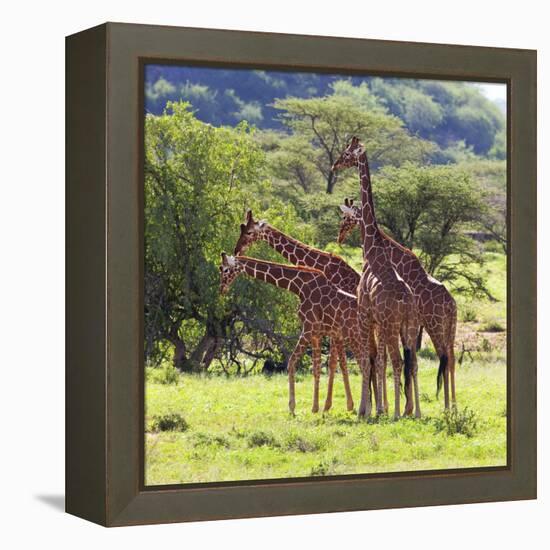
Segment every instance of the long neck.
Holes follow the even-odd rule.
[[[271,226],[268,226],[262,233],[262,238],[273,248],[292,264],[310,267],[320,269],[328,263],[330,256],[326,253],[305,244],[285,234]]]
[[[247,257],[238,257],[238,261],[243,267],[245,273],[252,277],[286,290],[301,296],[304,289],[304,285],[316,277],[321,276],[321,273],[312,270],[259,260]]]
[[[366,153],[364,151],[359,157],[358,164],[360,180],[362,207],[361,211],[362,215],[361,233],[363,244],[363,253],[364,259],[368,259],[371,263],[377,258],[381,261],[386,260],[386,256],[383,238],[378,225],[376,219],[372,195],[370,172]]]

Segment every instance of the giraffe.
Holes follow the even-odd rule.
[[[385,369],[386,355],[386,347],[392,361],[395,399],[394,408],[394,418],[400,417],[400,379],[403,366],[399,350],[400,336],[404,346],[405,370],[405,388],[408,404],[413,402],[409,400],[410,390],[410,377],[412,376],[414,388],[415,417],[421,416],[417,375],[416,342],[418,331],[417,313],[413,295],[409,287],[393,268],[375,217],[370,177],[366,152],[357,138],[353,137],[350,144],[342,153],[332,167],[333,171],[354,166],[359,168],[362,203],[361,230],[364,266],[357,293],[359,310],[360,325],[369,327],[373,320],[378,326],[378,353],[376,358],[377,398],[377,414],[384,412],[381,406],[382,378]],[[364,392],[361,398],[360,415],[369,415],[371,407],[369,392]],[[370,365],[364,362],[364,376],[370,377]],[[412,414],[412,408],[405,406],[405,414]]]
[[[350,349],[360,364],[365,363],[362,354],[368,345],[365,341],[366,327],[360,327],[356,296],[342,291],[328,281],[322,272],[312,268],[286,265],[243,256],[232,256],[222,253],[222,262],[220,268],[220,292],[225,293],[238,275],[243,273],[251,277],[268,283],[296,294],[300,301],[298,312],[302,327],[298,342],[290,357],[288,365],[289,389],[289,410],[294,415],[295,405],[295,366],[308,346],[312,346],[314,385],[312,413],[319,412],[320,344],[323,336],[329,336],[338,348],[338,352],[345,347]],[[347,393],[350,389],[347,369],[342,368]]]
[[[410,287],[414,295],[421,323],[425,328],[431,338],[440,361],[437,378],[437,389],[439,393],[443,378],[445,404],[445,408],[449,409],[449,376],[451,389],[451,405],[456,407],[455,382],[455,368],[454,345],[457,321],[457,309],[455,301],[445,286],[425,271],[418,258],[413,252],[401,245],[380,230],[390,254],[390,261],[394,268]],[[361,210],[358,206],[353,204],[353,200],[347,198],[341,208],[343,216],[338,236],[338,242],[342,243],[351,230],[361,222]]]
[[[264,220],[255,220],[252,211],[248,208],[245,222],[239,226],[241,232],[234,249],[234,255],[242,255],[254,242],[264,241],[291,263],[295,265],[317,269],[323,273],[329,282],[346,292],[356,295],[360,277],[359,273],[348,264],[340,256],[323,251],[301,242],[293,238],[272,226]],[[332,395],[332,383],[336,366],[336,359],[333,355],[338,348],[331,341],[329,361],[329,403],[331,403]],[[371,355],[369,361],[374,364],[376,353],[376,342],[373,328],[369,335]],[[345,368],[346,358],[344,352],[340,346],[341,352],[338,357],[342,369]],[[384,377],[384,409],[388,410],[386,385]],[[350,396],[348,400],[348,410],[353,410],[353,401]]]

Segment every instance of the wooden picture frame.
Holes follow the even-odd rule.
[[[428,44],[108,23],[66,38],[67,219],[66,512],[108,526],[314,513],[536,498],[536,52],[525,50]],[[317,478],[145,487],[143,481],[143,257],[143,184],[141,168],[143,133],[143,65],[147,60],[155,62],[324,71],[507,83],[508,94],[508,230],[510,246],[508,268],[508,463],[506,467]]]

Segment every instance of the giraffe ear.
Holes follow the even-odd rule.
[[[234,256],[226,256],[226,261],[228,266],[233,267],[236,265],[236,261]]]
[[[246,225],[244,224],[240,224],[241,233],[245,232],[246,230]]]
[[[253,221],[253,217],[252,210],[250,209],[248,209],[246,215],[246,222],[248,225],[252,223]]]

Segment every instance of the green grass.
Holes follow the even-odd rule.
[[[336,381],[333,409],[326,415],[311,413],[312,377],[305,374],[297,378],[297,416],[292,418],[287,411],[287,380],[284,375],[235,377],[180,375],[178,385],[147,382],[146,401],[146,481],[147,485],[381,472],[505,465],[506,459],[506,416],[505,363],[465,364],[457,371],[459,418],[473,414],[477,423],[473,433],[455,433],[447,428],[441,399],[435,398],[436,361],[420,360],[420,377],[422,420],[402,419],[396,422],[387,418],[369,422],[357,420],[355,413],[345,412],[345,398],[341,380]],[[176,412],[183,421],[184,431],[157,431],[154,426],[160,417],[172,418]],[[360,377],[355,373],[351,377],[354,398],[358,401]],[[471,413],[461,413],[466,406]],[[327,380],[322,377],[323,388]]]

